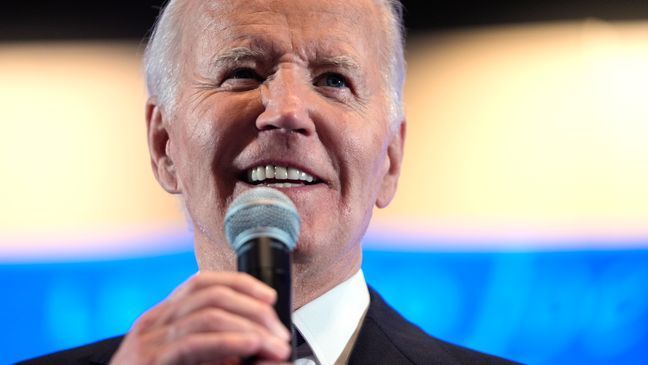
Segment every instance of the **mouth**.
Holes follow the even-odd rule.
[[[241,180],[255,186],[266,186],[276,188],[292,188],[301,187],[318,184],[322,182],[319,178],[308,173],[297,167],[285,165],[259,165],[249,168],[242,172]]]

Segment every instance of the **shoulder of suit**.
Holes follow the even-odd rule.
[[[372,327],[376,331],[380,331],[411,364],[461,364],[506,365],[518,363],[456,345],[429,335],[420,328],[403,317],[383,300],[377,292],[370,290],[371,300],[369,309],[366,316],[364,325]]]
[[[62,364],[87,365],[103,365],[108,364],[111,358],[118,348],[124,336],[117,336],[82,346],[61,351],[16,363],[16,365],[58,365]]]

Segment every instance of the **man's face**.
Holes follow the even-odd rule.
[[[183,70],[175,115],[159,114],[157,127],[154,105],[150,107],[149,136],[153,151],[156,147],[161,156],[152,155],[157,178],[167,190],[182,194],[194,225],[199,265],[204,269],[224,269],[222,263],[215,263],[222,252],[229,252],[223,232],[223,217],[230,202],[242,192],[260,185],[275,187],[293,200],[301,217],[302,229],[294,257],[296,265],[317,263],[323,267],[357,267],[360,262],[360,240],[370,219],[373,206],[387,204],[395,192],[402,152],[402,129],[392,133],[389,127],[387,89],[383,76],[387,69],[380,51],[386,44],[381,9],[370,0],[319,0],[281,1],[230,0],[190,6],[185,18],[181,60]],[[152,130],[164,131],[157,138]]]

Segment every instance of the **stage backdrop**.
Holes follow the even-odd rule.
[[[648,28],[647,22],[611,23],[586,21],[484,28],[419,36],[409,41],[406,98],[408,129],[404,169],[397,197],[388,209],[377,211],[365,240],[364,272],[369,282],[406,316],[432,334],[451,341],[532,364],[644,364],[648,359],[648,193]],[[0,303],[0,364],[125,332],[135,318],[197,269],[191,251],[191,237],[176,199],[163,193],[150,172],[144,129],[144,89],[140,65],[141,47],[134,43],[0,43],[0,174],[0,284],[4,291]]]

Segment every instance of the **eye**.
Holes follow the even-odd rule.
[[[337,73],[327,73],[322,75],[316,83],[317,86],[324,86],[334,88],[344,88],[348,87],[345,77]]]
[[[260,80],[261,78],[255,71],[249,68],[238,68],[240,69],[235,69],[231,74],[230,78],[237,79],[249,79]]]
[[[233,87],[235,86],[237,87],[247,85],[249,86],[253,84],[255,85],[264,81],[263,77],[258,74],[254,69],[250,68],[237,68],[227,73],[223,80],[223,84],[226,84]]]
[[[264,78],[256,71],[252,68],[246,67],[240,67],[226,73],[221,83],[221,86],[232,91],[247,91],[255,88],[264,81]]]

